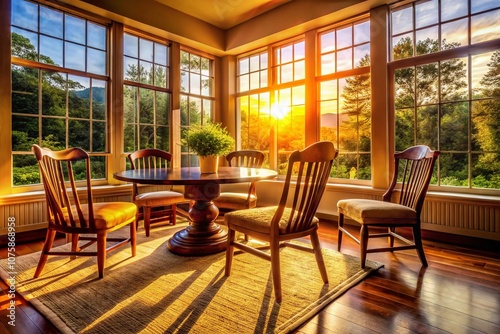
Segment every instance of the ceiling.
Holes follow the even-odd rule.
[[[222,29],[228,29],[252,18],[293,0],[155,0],[161,3],[189,15],[211,24]]]

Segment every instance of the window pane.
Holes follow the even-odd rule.
[[[370,21],[366,21],[358,24],[354,24],[354,44],[358,44],[371,42],[370,41]]]
[[[326,33],[321,35],[320,41],[321,45],[321,53],[324,53],[329,52],[335,50],[335,44],[336,46],[335,39],[335,31],[331,31],[333,32]]]
[[[124,54],[126,55],[134,58],[138,58],[138,37],[130,35],[131,34],[124,34]]]
[[[168,55],[167,52],[167,47],[164,45],[160,45],[162,44],[155,43],[155,51],[154,62],[158,64],[166,66],[168,63],[168,58],[167,60]]]
[[[105,75],[107,66],[106,65],[106,52],[90,48],[87,48],[87,55],[88,63],[87,72],[103,75]]]
[[[87,45],[102,50],[106,50],[106,31],[105,27],[96,24],[91,22],[87,22],[87,34],[88,36]]]
[[[411,57],[414,55],[413,46],[413,38],[411,34],[407,34],[407,35],[400,36],[393,38],[392,42],[393,44],[393,60],[397,60]]]
[[[36,33],[32,33],[22,29],[12,28],[12,34],[11,51],[12,55],[20,58],[38,61],[38,36]]]
[[[38,70],[24,67],[12,65],[12,113],[33,114],[38,114]]]
[[[125,75],[124,79],[127,80],[138,82],[139,81],[138,64],[138,60],[133,58],[125,57],[124,58],[124,75]]]
[[[82,59],[86,59],[86,51],[84,46],[66,42],[65,45],[65,67],[81,71],[85,71],[85,61],[82,61]]]
[[[354,57],[353,59],[355,67],[360,67],[369,66],[370,64],[370,44],[365,44],[354,48]]]
[[[415,25],[416,29],[438,23],[438,17],[436,14],[438,10],[438,0],[427,0],[425,1],[417,2],[415,6],[415,11],[416,21]]]
[[[441,126],[440,133],[440,149],[451,151],[467,151],[468,147],[468,140],[469,136],[468,125],[469,116],[468,103],[451,103],[449,104],[445,104],[441,106],[440,125]]]
[[[452,59],[441,62],[440,69],[440,77],[441,101],[453,101],[466,100],[468,97],[468,78],[467,65],[468,61],[466,57],[459,59]]]
[[[405,32],[410,31],[413,27],[413,7],[409,6],[404,8],[403,8],[392,11],[391,15],[391,19],[392,35],[396,35]]]
[[[461,46],[468,45],[468,18],[459,20],[450,22],[451,23],[442,24],[441,32],[443,48],[444,50]]]
[[[12,151],[25,151],[30,152],[32,144],[38,144],[39,132],[39,123],[37,117],[33,117],[17,116],[15,114],[12,118]]]
[[[471,43],[473,44],[500,38],[500,10],[497,10],[489,12],[471,17]]]
[[[353,58],[352,49],[350,48],[348,49],[342,50],[337,52],[337,71],[340,71],[352,69],[352,64]]]
[[[335,73],[335,53],[331,53],[333,54],[329,54],[321,56],[321,74],[324,75],[332,73]]]
[[[438,102],[438,64],[432,63],[416,67],[416,72],[417,101],[417,106],[423,105],[430,104]]]
[[[66,84],[67,78],[66,74],[56,72],[48,71],[42,71],[42,115],[62,116],[66,116]],[[38,110],[38,106],[37,106],[35,110]]]
[[[440,185],[452,186],[469,187],[468,176],[468,168],[469,162],[468,155],[463,153],[454,153],[442,152],[439,157]]]
[[[468,0],[441,0],[441,21],[445,21],[465,16],[468,14]]]
[[[86,29],[85,28],[85,20],[73,16],[67,15],[65,17],[65,39],[79,44],[85,44],[86,41],[85,36]]]
[[[417,46],[416,51],[417,55],[419,55],[437,52],[439,51],[439,43],[438,30],[438,26],[434,26],[426,29],[420,30],[416,32],[416,40]]]
[[[82,120],[71,120],[71,118],[68,122],[68,134],[69,132],[68,145],[70,147],[80,147],[86,151],[90,151],[90,122]]]
[[[152,85],[153,83],[153,64],[149,62],[143,61],[142,60],[139,62],[140,66],[140,82]]]
[[[472,4],[471,12],[473,13],[477,13],[485,10],[494,8],[499,6],[498,1],[496,0],[473,0],[471,6]]]
[[[140,53],[140,59],[145,60],[151,62],[153,61],[154,54],[153,53],[153,42],[150,41],[145,39],[141,38],[139,43]]]
[[[62,39],[63,37],[63,13],[48,8],[41,5],[40,10],[40,32],[44,34]]]
[[[90,79],[88,78],[69,75],[68,78],[68,116],[78,118],[90,118],[90,105],[89,101],[90,95]]]
[[[426,145],[432,148],[436,149],[438,146],[438,113],[438,108],[434,105],[417,108],[416,138],[416,143]]]
[[[35,4],[30,2],[19,0],[12,0],[12,25],[34,31],[38,31],[38,6]]]
[[[337,49],[345,48],[348,47],[352,46],[353,39],[352,32],[353,31],[352,26],[348,26],[348,27],[337,29]]]
[[[106,88],[107,86],[105,81],[93,79],[92,82],[92,119],[97,120],[106,120]]]
[[[53,38],[41,35],[40,38],[40,62],[47,63],[52,65],[61,66],[63,65],[63,41],[58,39]]]

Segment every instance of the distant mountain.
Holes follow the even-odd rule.
[[[322,114],[321,117],[320,121],[321,123],[321,127],[338,127],[337,114],[333,113],[328,113],[326,114]],[[343,121],[348,119],[348,115],[346,114],[340,114],[339,117],[340,117],[340,121]]]
[[[92,89],[92,93],[94,101],[96,101],[100,103],[104,103],[106,99],[106,92],[104,88],[102,87],[93,87]],[[87,98],[87,100],[90,96],[90,88],[89,88],[79,91],[75,91],[75,93],[78,97],[83,98]]]

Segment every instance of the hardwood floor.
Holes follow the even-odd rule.
[[[418,333],[500,333],[500,246],[492,251],[467,248],[437,242],[423,241],[429,265],[426,269],[421,266],[415,251],[368,254],[368,259],[383,262],[385,266],[330,304],[295,332],[301,334],[324,333]],[[28,303],[18,296],[16,303],[16,327],[8,325],[8,286],[2,281],[0,285],[2,289],[0,296],[0,333],[34,334],[39,333],[58,333],[54,326],[40,314]],[[323,247],[337,249],[337,230],[335,222],[321,222],[320,235]],[[43,240],[16,245],[16,255],[20,255],[41,250]],[[348,238],[344,238],[342,251],[348,254],[359,256],[358,245]],[[7,258],[7,248],[3,246],[0,250],[0,258]],[[59,238],[55,244],[61,244],[65,241]],[[371,241],[383,243],[385,239]]]

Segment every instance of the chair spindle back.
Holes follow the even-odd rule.
[[[323,194],[332,169],[333,161],[338,153],[335,149],[333,143],[328,141],[322,141],[311,145],[300,151],[294,151],[289,158],[285,184],[280,202],[279,207],[274,216],[272,222],[274,231],[278,231],[280,221],[283,214],[289,215],[286,233],[293,233],[303,231],[309,229]],[[292,187],[292,179],[296,174],[296,181]]]
[[[390,186],[387,191],[383,196],[383,201],[392,201],[394,192],[399,191],[397,198],[397,203],[411,208],[419,212],[421,211],[433,171],[435,162],[440,153],[439,151],[432,151],[429,147],[422,145],[418,145],[409,148],[404,151],[394,155],[394,172]]]
[[[91,185],[90,166],[90,160],[88,154],[83,150],[79,148],[70,148],[59,151],[53,151],[49,149],[43,148],[35,144],[33,150],[38,161],[47,201],[49,224],[68,228],[72,227],[94,229],[93,205]],[[84,197],[80,198],[81,195],[78,190],[76,174],[80,175],[83,170],[83,166],[85,171],[86,199],[87,204],[82,204]]]

